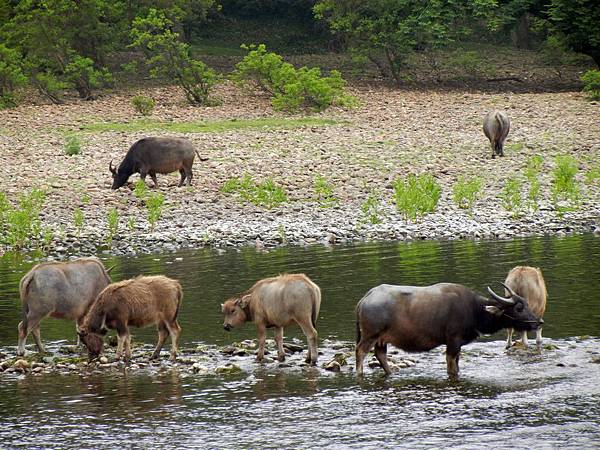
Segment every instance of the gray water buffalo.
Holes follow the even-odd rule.
[[[80,327],[84,315],[89,305],[96,297],[111,281],[107,271],[101,261],[96,258],[83,258],[68,262],[50,262],[36,265],[20,280],[20,297],[22,304],[22,320],[18,325],[18,340],[17,355],[22,356],[25,352],[25,344],[29,333],[33,334],[39,352],[44,352],[44,347],[41,341],[39,325],[42,319],[48,316],[67,319],[76,320],[76,328]]]
[[[158,186],[156,174],[167,174],[179,170],[181,178],[178,186],[182,186],[186,178],[189,186],[193,178],[192,167],[196,154],[203,162],[209,158],[202,158],[194,148],[191,142],[185,139],[172,137],[148,137],[135,141],[116,170],[110,161],[109,168],[113,177],[112,190],[117,189],[123,186],[132,174],[139,173],[141,179],[145,181],[146,175],[150,175],[154,183],[154,187]]]
[[[485,118],[483,124],[483,130],[486,136],[490,141],[492,152],[492,158],[495,158],[495,155],[504,156],[503,149],[505,140],[510,130],[510,122],[508,116],[503,112],[495,110],[488,113]]]
[[[540,269],[527,266],[517,266],[510,271],[505,281],[506,285],[520,296],[526,300],[531,311],[537,318],[542,318],[546,309],[547,293],[545,282]],[[542,325],[536,329],[536,344],[539,350],[542,343]],[[508,334],[506,348],[512,347],[512,340],[513,328],[507,330]],[[522,344],[528,346],[527,331],[522,329]]]
[[[176,280],[161,276],[140,276],[135,278],[108,285],[98,296],[91,305],[83,320],[79,333],[79,337],[88,350],[90,360],[95,358],[101,353],[103,345],[102,336],[106,334],[109,329],[116,329],[118,342],[117,351],[117,358],[121,358],[123,352],[126,363],[131,359],[131,339],[128,326],[143,327],[156,324],[158,329],[158,343],[150,359],[158,358],[168,334],[171,338],[171,359],[175,361],[177,354],[178,342],[181,329],[177,321],[177,317],[183,296],[180,283]]]
[[[317,348],[317,335],[316,324],[321,302],[321,289],[304,274],[284,274],[277,277],[263,279],[254,284],[249,290],[235,297],[229,299],[221,305],[224,316],[224,329],[228,331],[235,327],[241,326],[247,321],[252,321],[257,325],[259,347],[256,360],[263,361],[265,349],[266,328],[275,327],[275,340],[277,344],[279,361],[285,361],[285,354],[283,346],[283,328],[295,323],[300,327],[307,338],[308,344],[308,354],[306,359],[311,365],[315,365],[318,357]]]
[[[482,334],[491,334],[501,329],[510,327],[520,330],[532,330],[537,328],[543,321],[535,316],[529,309],[525,300],[512,291],[509,298],[500,297],[488,288],[491,298],[485,297],[462,285],[447,283],[441,283],[425,287],[382,285],[373,288],[358,302],[356,310],[357,320],[356,373],[360,377],[363,372],[363,360],[372,347],[375,346],[375,355],[387,375],[391,373],[386,354],[388,343],[408,352],[423,352],[445,344],[448,376],[457,379],[459,371],[459,358],[461,346],[471,342]]]

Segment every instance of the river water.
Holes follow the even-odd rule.
[[[193,373],[186,364],[165,361],[141,369],[89,370],[22,375],[0,373],[0,447],[116,448],[361,448],[598,448],[600,441],[600,236],[577,235],[560,238],[546,237],[486,242],[464,241],[366,244],[340,247],[277,248],[266,252],[248,248],[237,250],[201,250],[123,258],[104,257],[106,266],[115,265],[111,275],[117,280],[141,274],[162,274],[179,279],[184,289],[184,301],[180,314],[182,354],[210,367],[232,361],[243,370],[238,374]],[[399,361],[408,358],[416,363],[385,378],[379,368],[366,369],[365,379],[357,381],[352,372],[353,355],[338,374],[320,368],[339,351],[351,354],[354,337],[354,306],[369,288],[381,283],[424,285],[442,281],[458,282],[484,292],[486,287],[504,279],[511,267],[522,264],[542,267],[549,293],[543,350],[516,348],[505,351],[503,331],[462,348],[460,381],[447,380],[443,347],[422,355],[395,352],[389,356]],[[303,354],[293,354],[283,366],[274,361],[258,365],[252,356],[227,356],[215,351],[217,361],[193,353],[200,346],[217,348],[257,336],[252,324],[227,334],[221,327],[220,303],[231,295],[250,287],[256,280],[283,272],[306,272],[322,289],[323,300],[318,323],[320,352],[319,368],[302,365]],[[18,281],[34,263],[26,258],[5,257],[0,260],[0,351],[10,356],[16,350],[16,327],[20,317]],[[74,324],[49,318],[42,323],[42,338],[51,352],[75,341]],[[154,329],[133,330],[133,340],[149,345],[157,338]],[[305,339],[296,328],[285,331],[285,340],[305,345]]]

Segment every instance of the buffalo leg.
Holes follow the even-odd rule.
[[[151,178],[152,179],[154,184],[154,188],[158,188],[158,184],[156,176],[156,173],[154,171],[150,171],[149,174]]]
[[[524,331],[522,333],[522,343],[526,348],[529,345],[527,333],[528,332]],[[536,340],[537,343],[537,338]],[[537,335],[535,336],[537,337]]]
[[[181,328],[176,319],[174,322],[170,324],[169,323],[165,323],[170,335],[171,339],[171,354],[170,359],[174,361],[176,359],[178,351],[178,345]]]
[[[124,340],[123,336],[120,335],[122,334],[117,333],[117,341],[116,358],[119,359],[122,357],[123,350],[124,344]]]
[[[447,370],[448,376],[452,379],[457,379],[459,372],[459,366],[460,346],[454,345],[447,345],[446,354]]]
[[[506,349],[509,349],[512,345],[512,337],[514,330],[515,329],[509,328],[507,330],[507,336]]]
[[[124,338],[124,361],[128,364],[131,358],[131,336],[127,330],[125,335]]]
[[[29,333],[28,330],[27,323],[26,319],[18,324],[18,337],[17,356],[23,356],[25,353],[25,346],[27,337]]]
[[[178,185],[178,187],[184,186],[183,185],[186,178],[186,173],[185,169],[181,168],[180,170],[179,168],[180,176],[180,181]]]
[[[318,358],[317,345],[318,339],[318,335],[317,331],[311,323],[299,323],[300,327],[307,338],[308,346],[308,352],[307,357],[305,361],[310,364],[315,366]]]
[[[191,186],[192,179],[193,177],[193,173],[191,167],[190,168],[186,168],[187,182],[188,186]]]
[[[285,359],[285,352],[283,346],[283,327],[276,327],[274,335],[277,346],[278,356],[278,360],[280,361],[284,361]]]
[[[387,358],[387,343],[378,343],[375,344],[374,350],[376,358],[377,358],[386,374],[390,376],[391,372]]]
[[[159,357],[160,353],[161,350],[168,335],[168,330],[164,322],[160,322],[158,325],[158,340],[157,345],[150,359],[155,359]]]
[[[257,324],[258,338],[258,346],[257,361],[262,361],[264,358],[265,349],[266,333],[266,329],[264,325],[259,324],[258,326]]]
[[[538,327],[536,331],[536,345],[538,349],[540,349],[542,344],[542,327]]]
[[[39,352],[41,353],[45,352],[44,346],[41,341],[39,326],[41,321],[41,317],[35,320],[30,320],[32,318],[26,317],[24,321],[20,322],[18,326],[18,332],[19,336],[17,352],[17,356],[23,356],[25,353],[25,346],[27,338],[30,333],[33,334],[34,339]]]
[[[44,353],[45,349],[43,344],[41,340],[40,331],[40,323],[38,322],[35,326],[31,328],[31,334],[33,335],[34,339],[35,342],[38,349],[39,353]]]
[[[376,338],[366,338],[364,335],[356,346],[356,376],[363,376],[363,366],[364,360],[366,356],[372,347],[376,340]]]

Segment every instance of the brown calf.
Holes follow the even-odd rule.
[[[547,293],[545,282],[540,269],[527,266],[515,266],[509,273],[504,283],[520,296],[527,300],[529,308],[537,318],[542,318],[546,309]],[[539,349],[542,343],[542,325],[536,329],[536,344]],[[507,341],[506,348],[512,347],[512,335],[514,330],[511,328],[507,330]],[[526,347],[528,344],[527,332],[522,330],[522,342]]]
[[[235,327],[241,326],[247,321],[252,321],[257,325],[259,346],[257,360],[262,361],[264,357],[265,346],[266,328],[274,327],[279,360],[283,361],[285,357],[283,346],[283,327],[296,323],[307,337],[308,343],[308,354],[305,361],[315,365],[318,357],[317,348],[317,331],[315,327],[320,307],[321,295],[319,287],[303,274],[284,274],[277,277],[269,278],[258,281],[248,291],[230,299],[221,305],[224,316],[224,328],[228,331]]]
[[[170,334],[172,344],[171,359],[175,359],[177,355],[178,340],[181,329],[177,321],[177,316],[182,298],[182,288],[178,281],[162,276],[139,276],[135,278],[111,284],[103,290],[92,304],[84,319],[79,334],[82,341],[87,348],[91,360],[101,354],[103,342],[101,336],[105,335],[108,329],[116,329],[118,338],[117,359],[124,352],[125,362],[131,358],[131,339],[128,326],[143,327],[156,324],[158,329],[158,342],[155,350],[151,357],[153,359],[158,357],[168,334]]]

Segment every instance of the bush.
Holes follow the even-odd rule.
[[[155,107],[155,103],[154,99],[140,95],[137,95],[132,98],[131,102],[136,111],[140,114],[144,116],[149,116],[153,111]]]
[[[267,52],[265,45],[261,44],[257,46],[241,46],[249,51],[241,62],[237,64],[232,77],[237,84],[243,87],[258,88],[272,96],[271,102],[274,108],[279,110],[296,111],[302,108],[312,108],[318,110],[322,110],[332,105],[346,106],[351,107],[357,104],[357,99],[345,93],[345,82],[338,71],[333,70],[328,77],[322,76],[319,68],[310,68],[304,67],[297,69],[292,65],[283,61],[282,57],[272,52]]]
[[[581,80],[585,83],[584,84],[583,92],[586,92],[591,100],[600,100],[600,70],[591,69],[581,76]]]
[[[78,92],[80,98],[88,100],[93,98],[93,91],[101,87],[111,84],[113,80],[112,76],[109,71],[105,68],[98,69],[94,67],[93,59],[74,54],[71,61],[67,64],[64,70],[64,77],[65,81],[72,84]]]
[[[77,155],[81,153],[81,142],[78,136],[74,134],[66,136],[66,141],[64,147],[64,151],[66,155],[70,156]]]
[[[578,169],[578,163],[574,158],[568,155],[562,156],[560,155],[555,158],[555,167],[553,171],[553,177],[551,190],[553,202],[557,211],[561,214],[566,211],[573,208],[561,205],[561,202],[566,202],[570,201],[574,203],[578,203],[580,198],[580,191],[575,179]]]
[[[459,208],[471,210],[476,200],[480,197],[483,186],[483,179],[478,177],[468,180],[464,177],[460,177],[459,179],[453,187],[453,199]]]
[[[35,86],[39,93],[47,98],[55,104],[62,104],[61,92],[72,87],[72,84],[59,79],[58,77],[48,70],[44,72],[38,72],[31,75],[31,83]]]
[[[435,210],[441,194],[441,188],[432,175],[428,174],[424,174],[417,176],[410,174],[405,181],[399,178],[393,184],[394,188],[396,205],[397,209],[408,219],[415,220],[420,216]]]
[[[487,66],[489,59],[485,62],[476,51],[465,51],[461,49],[457,49],[452,54],[447,64],[453,70],[472,78],[475,78],[485,73],[490,70]]]
[[[27,78],[23,72],[21,66],[21,56],[18,51],[8,48],[4,44],[0,44],[0,108],[13,106],[16,104],[15,91],[26,84]]]
[[[17,207],[13,207],[8,201],[5,194],[0,195],[0,243],[7,245],[15,249],[20,249],[30,245],[42,246],[44,240],[44,236],[49,236],[48,229],[42,229],[41,222],[39,216],[45,200],[45,192],[38,189],[33,189],[30,193],[20,195]]]

